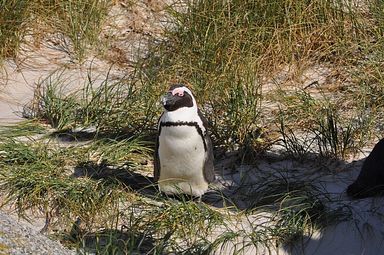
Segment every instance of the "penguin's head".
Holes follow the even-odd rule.
[[[174,111],[180,108],[187,107],[191,108],[196,106],[196,103],[191,91],[183,84],[173,84],[169,89],[167,93],[163,96],[161,101],[164,107],[167,111]]]

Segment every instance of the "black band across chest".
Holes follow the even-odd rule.
[[[164,127],[171,127],[184,126],[188,126],[195,127],[198,133],[201,137],[203,142],[205,152],[206,150],[207,152],[207,146],[202,129],[200,127],[197,122],[193,122],[182,121],[178,122],[160,122],[159,133],[160,136],[161,132],[161,128]]]

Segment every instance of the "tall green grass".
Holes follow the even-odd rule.
[[[59,79],[46,81],[39,96],[40,105],[35,111],[53,126],[60,129],[70,128],[78,125],[87,126],[96,126],[98,130],[128,131],[154,128],[155,121],[160,109],[155,105],[161,93],[165,91],[171,81],[184,82],[191,86],[203,111],[210,122],[214,143],[228,150],[240,149],[244,154],[266,149],[265,126],[271,126],[263,121],[261,106],[263,101],[262,86],[265,79],[287,66],[297,69],[296,74],[310,62],[323,62],[351,65],[359,56],[363,57],[363,53],[356,55],[356,51],[363,47],[369,52],[369,41],[380,34],[380,2],[374,2],[371,9],[375,16],[377,26],[371,29],[363,24],[371,24],[371,20],[355,9],[350,1],[294,1],[286,0],[264,1],[226,1],[202,0],[200,1],[187,1],[187,9],[180,11],[169,9],[174,26],[167,30],[161,40],[155,40],[149,47],[148,57],[140,61],[133,74],[118,81],[112,81],[108,78],[99,86],[94,84],[91,76],[82,93],[62,95],[61,90],[65,83]],[[68,37],[79,57],[85,56],[85,49],[95,43],[110,5],[108,1],[85,1],[43,2],[52,14],[53,31],[58,31]]]

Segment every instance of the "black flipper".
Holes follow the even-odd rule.
[[[163,115],[162,113],[158,121],[158,133],[156,139],[154,155],[154,182],[158,182],[160,175],[160,170],[161,168],[159,154],[159,138],[161,131],[161,129],[160,120]]]
[[[205,180],[209,183],[213,182],[215,180],[214,163],[213,148],[212,143],[207,131],[209,123],[203,115],[200,110],[198,110],[198,114],[202,122],[205,129],[205,133],[203,134],[203,138],[207,147],[206,154],[206,156],[203,168],[203,175]]]

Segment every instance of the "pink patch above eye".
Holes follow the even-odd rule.
[[[183,88],[176,88],[172,91],[172,95],[176,95],[177,94],[179,96],[184,96],[184,92]]]

